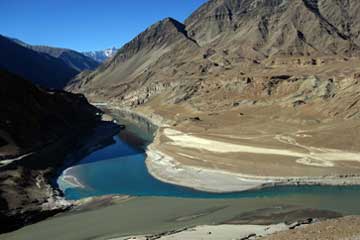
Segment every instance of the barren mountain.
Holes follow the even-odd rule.
[[[125,104],[134,106],[151,100],[153,96],[169,91],[173,94],[163,100],[169,103],[185,101],[192,102],[194,107],[200,108],[210,95],[220,96],[216,92],[228,95],[210,105],[228,104],[231,108],[231,101],[270,99],[279,92],[278,87],[285,83],[292,86],[282,90],[281,98],[297,95],[296,91],[304,81],[314,81],[318,92],[328,90],[330,95],[337,90],[335,86],[339,86],[339,74],[352,79],[356,71],[353,67],[348,73],[343,67],[352,65],[359,55],[359,26],[360,19],[356,13],[360,6],[359,1],[274,0],[270,1],[258,0],[212,0],[200,7],[185,21],[185,25],[172,19],[166,19],[155,24],[124,46],[111,61],[105,63],[94,72],[81,74],[70,84],[69,89],[86,93],[90,97],[109,99],[113,101],[120,100]],[[310,82],[307,90],[312,95],[294,100],[291,104],[302,104],[320,93],[314,93]],[[314,75],[314,80],[307,80],[309,75]]]
[[[79,75],[71,84],[75,87],[85,85],[91,87],[96,95],[101,94],[105,94],[109,90],[103,87],[103,83],[112,89],[112,94],[118,95],[127,92],[130,88],[135,90],[154,75],[151,70],[152,65],[162,57],[174,50],[185,51],[184,55],[190,54],[191,49],[196,49],[197,45],[193,40],[187,37],[185,26],[181,23],[171,18],[167,18],[151,26],[130,42],[121,48],[111,60],[104,63],[95,72],[85,72]],[[97,82],[98,77],[103,80]],[[87,85],[90,80],[91,84]]]
[[[343,54],[350,55],[357,54],[359,50],[358,45],[360,40],[358,31],[359,25],[357,14],[360,5],[357,1],[319,0],[273,0],[269,1],[263,0],[217,0],[208,2],[192,14],[185,22],[190,35],[202,46],[211,43],[219,46],[230,47],[244,55],[249,56],[253,55],[261,59],[278,55],[290,56]]]
[[[67,88],[73,91],[85,93],[92,101],[105,102],[112,106],[130,107],[174,129],[163,128],[159,131],[150,152],[156,152],[148,161],[148,167],[153,175],[163,180],[186,186],[215,190],[224,189],[225,184],[220,183],[218,187],[209,185],[207,179],[220,176],[204,172],[203,179],[192,167],[197,167],[228,171],[255,179],[259,177],[265,181],[288,183],[311,176],[312,183],[324,183],[323,176],[355,177],[358,182],[359,151],[360,85],[360,17],[357,13],[360,9],[360,2],[355,0],[340,1],[336,0],[210,0],[193,13],[183,24],[171,19],[166,19],[153,25],[119,50],[118,54],[95,71],[81,73]],[[247,189],[251,180],[236,184],[229,183],[229,190]],[[186,179],[197,178],[198,187]],[[260,186],[259,181],[253,181],[255,187]],[[326,184],[335,183],[327,178]],[[171,164],[164,160],[173,159]]]

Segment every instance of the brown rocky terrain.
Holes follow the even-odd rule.
[[[351,216],[343,218],[330,220],[317,223],[310,225],[306,227],[300,228],[293,230],[276,233],[270,236],[260,239],[273,240],[282,240],[288,239],[299,240],[306,239],[329,240],[356,240],[360,238],[360,232],[359,227],[360,221],[359,217]]]

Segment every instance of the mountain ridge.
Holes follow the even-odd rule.
[[[60,89],[64,87],[70,79],[79,72],[68,66],[63,60],[55,58],[47,54],[39,53],[21,45],[6,37],[0,35],[0,48],[2,49],[0,52],[0,67],[31,81],[34,83],[47,88],[56,88]]]
[[[127,89],[129,82],[144,74],[152,74],[147,70],[150,66],[155,64],[160,58],[164,56],[170,51],[172,46],[176,46],[183,49],[189,49],[196,48],[197,44],[186,35],[185,28],[183,24],[171,18],[165,18],[149,27],[136,37],[117,51],[117,53],[109,60],[105,62],[94,71],[93,72],[89,71],[81,73],[69,84],[72,89],[76,88],[80,85],[88,84],[89,82],[93,82],[93,78],[97,75],[101,75],[104,81],[109,81],[113,82],[113,78],[122,78],[124,83],[117,91],[121,92]],[[98,93],[102,91],[102,89],[96,89]],[[83,83],[80,79],[86,79]]]
[[[70,79],[82,71],[87,70],[93,70],[99,66],[99,63],[92,59],[76,51],[70,49],[36,45],[31,45],[20,40],[3,36],[0,36],[2,45],[3,52],[2,67],[29,80],[33,80],[33,82],[47,88],[55,88],[60,89],[64,87]],[[22,52],[22,59],[17,61],[20,58],[17,52]],[[55,75],[56,82],[52,82],[54,77]],[[28,68],[28,65],[32,65],[32,68]],[[8,49],[4,49],[6,45]],[[58,78],[57,75],[61,75]],[[38,60],[33,59],[34,57]]]
[[[99,65],[99,63],[92,59],[76,51],[70,49],[51,47],[47,46],[33,45],[29,45],[29,48],[35,51],[48,54],[53,57],[61,59],[68,65],[74,69],[79,72],[86,70],[92,70],[96,69]]]
[[[42,45],[32,45],[24,42],[18,39],[12,38],[8,38],[12,40],[16,43],[24,47],[28,48],[37,52],[44,53],[56,58],[63,60],[64,62],[72,68],[79,72],[86,70],[94,70],[99,65],[98,62],[87,56],[82,53],[76,51],[71,49],[54,47],[50,46]]]

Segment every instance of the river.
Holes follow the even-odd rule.
[[[336,207],[341,205],[341,211],[344,211],[345,205],[349,213],[360,213],[360,207],[357,200],[360,199],[360,187],[356,186],[306,186],[278,187],[246,192],[219,194],[203,192],[162,182],[152,177],[147,170],[145,163],[146,155],[145,151],[146,147],[152,140],[156,127],[146,120],[136,115],[122,112],[113,112],[113,116],[120,122],[126,124],[126,130],[121,130],[119,134],[113,137],[113,143],[107,146],[93,152],[82,159],[78,159],[77,163],[64,170],[58,179],[57,183],[67,199],[76,200],[88,197],[99,196],[111,194],[138,196],[176,197],[181,198],[216,199],[232,199],[236,198],[257,199],[261,198],[270,200],[275,198],[277,202],[281,203],[282,199],[288,204],[288,198],[295,197],[299,203],[303,197],[304,202],[308,202],[309,198],[317,202],[324,202],[324,206],[328,203],[333,203],[326,207],[335,210],[340,210]]]

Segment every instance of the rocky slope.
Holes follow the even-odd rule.
[[[100,63],[104,62],[108,59],[115,55],[118,49],[114,47],[103,50],[95,51],[83,52],[84,55],[87,56]]]
[[[66,203],[59,201],[59,193],[54,190],[51,183],[51,179],[56,173],[57,169],[63,165],[66,154],[75,148],[79,148],[79,139],[91,134],[94,128],[101,124],[101,111],[90,105],[82,95],[77,95],[60,91],[49,92],[37,87],[30,82],[8,72],[0,70],[0,137],[1,141],[0,150],[0,208],[1,232],[12,230],[23,225],[49,216],[66,207]],[[103,133],[110,131],[104,128]],[[83,138],[82,143],[87,143]]]
[[[151,26],[125,46],[121,48],[111,60],[101,65],[96,71],[92,72],[82,73],[70,83],[72,89],[79,88],[84,85],[92,89],[91,92],[95,95],[102,95],[107,93],[111,89],[111,93],[120,97],[131,89],[135,91],[146,82],[152,78],[154,74],[150,69],[154,63],[174,49],[187,52],[189,54],[191,50],[197,46],[195,42],[187,36],[185,26],[181,23],[171,18],[167,18]],[[109,86],[105,88],[101,87],[105,84]],[[96,81],[101,77],[102,81]],[[168,58],[169,62],[172,59]]]
[[[0,67],[31,81],[36,84],[48,88],[55,88],[60,89],[64,87],[70,79],[78,73],[78,71],[67,65],[63,60],[55,58],[47,54],[39,53],[21,45],[8,38],[4,37],[0,35]]]
[[[222,47],[233,46],[235,41],[241,49],[242,44],[248,51],[242,49],[241,55],[254,56],[258,58],[270,57],[276,55],[296,55],[300,56],[305,55],[354,54],[358,53],[359,36],[358,31],[359,27],[356,14],[360,4],[356,1],[297,0],[293,1],[281,0],[266,1],[262,0],[246,0],[242,1],[234,0],[219,0],[217,1],[210,1],[192,14],[185,22],[190,35],[202,46],[211,43],[221,42]]]

